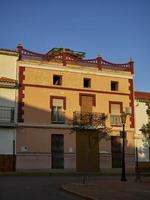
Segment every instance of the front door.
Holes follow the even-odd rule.
[[[98,137],[97,133],[91,130],[84,130],[80,131],[77,131],[76,136],[76,147],[77,145],[76,152],[76,165],[77,171],[82,172],[91,172],[98,171],[99,169],[99,146]]]
[[[118,136],[111,136],[111,145],[112,159],[112,168],[121,168],[121,144],[120,137]]]
[[[64,168],[64,135],[62,134],[52,134],[51,139],[51,145],[52,161],[52,168],[56,169],[60,169]]]

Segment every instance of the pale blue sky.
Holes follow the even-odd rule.
[[[120,63],[124,63],[128,61],[131,56],[135,63],[135,90],[138,90],[150,92],[150,0],[0,0],[0,48],[16,48],[19,41],[22,41],[24,47],[30,50],[43,53],[47,52],[54,47],[63,47],[70,48],[77,51],[82,51],[86,52],[86,58],[95,58],[97,54],[101,54],[103,58],[111,62]]]

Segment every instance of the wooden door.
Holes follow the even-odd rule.
[[[89,130],[84,130],[80,131],[77,131],[76,140],[76,147],[77,145],[76,152],[76,165],[77,171],[82,172],[91,172],[98,171],[99,169],[99,149],[98,136],[96,132]]]
[[[57,169],[65,168],[64,167],[64,135],[60,134],[52,134],[51,141],[51,145],[52,161],[52,168]]]

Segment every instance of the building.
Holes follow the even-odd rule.
[[[61,168],[82,171],[97,171],[101,168],[121,168],[121,162],[122,139],[120,137],[120,131],[122,131],[122,126],[120,118],[120,113],[127,108],[131,108],[131,116],[127,116],[126,127],[127,136],[126,141],[126,164],[127,168],[134,168],[135,156],[134,133],[134,103],[133,80],[134,76],[133,61],[123,64],[116,64],[108,62],[99,56],[96,58],[88,60],[84,58],[85,53],[81,52],[77,52],[69,49],[55,48],[44,54],[32,52],[23,48],[20,44],[17,48],[19,55],[19,59],[17,62],[19,88],[18,99],[18,125],[16,139],[16,170],[38,170],[61,169]],[[106,122],[106,127],[112,128],[110,140],[101,139],[99,143],[99,135],[98,130],[102,130],[105,125],[103,119],[104,114],[108,116]]]
[[[146,112],[147,108],[146,103],[150,98],[150,93],[147,92],[135,91],[135,124],[136,132],[135,137],[135,141],[138,152],[138,160],[141,161],[150,161],[150,146],[149,141],[144,138],[141,131],[139,130],[142,128],[143,124],[147,124],[149,119],[148,120],[148,116]]]
[[[18,53],[16,51],[7,49],[0,49],[0,171],[10,171],[15,170],[15,162],[16,164],[15,158],[16,134],[16,126],[17,114],[16,110],[17,106],[16,105],[17,90],[16,71],[16,65],[18,57]]]

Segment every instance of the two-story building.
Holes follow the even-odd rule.
[[[16,170],[38,169],[43,170],[64,168],[65,169],[71,169],[79,171],[97,171],[101,168],[121,168],[122,139],[119,137],[122,130],[122,125],[120,115],[126,108],[130,108],[132,114],[127,118],[125,127],[127,132],[126,143],[126,164],[127,168],[134,168],[135,156],[134,133],[134,103],[133,80],[134,76],[133,63],[131,60],[127,63],[123,64],[116,64],[108,62],[99,56],[93,59],[84,59],[85,53],[81,52],[77,52],[69,49],[55,48],[44,54],[36,53],[25,49],[20,44],[17,49],[19,55],[19,59],[17,63],[19,87],[18,102],[18,126],[16,140]],[[111,137],[107,140],[103,139],[99,140],[100,136],[103,131],[105,126],[111,129]],[[103,115],[107,115],[106,125],[104,124]]]
[[[17,92],[16,69],[16,65],[18,57],[18,53],[14,50],[6,49],[0,49],[0,171],[10,171],[15,170],[15,162],[16,164],[15,157],[16,135],[16,123],[17,117],[16,113],[17,103],[17,99],[16,99],[18,95]]]

